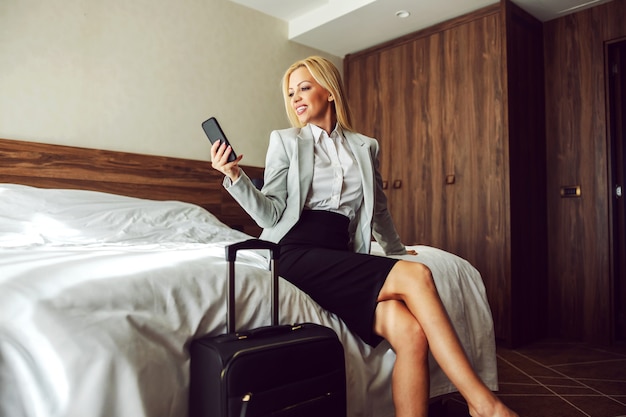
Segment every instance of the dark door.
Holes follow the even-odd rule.
[[[614,285],[614,331],[616,341],[626,341],[626,206],[625,202],[626,166],[626,39],[608,45],[608,96],[609,133],[611,157],[612,228]]]

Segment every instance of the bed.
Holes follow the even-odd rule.
[[[0,302],[0,417],[134,416],[185,416],[187,412],[189,365],[188,346],[195,337],[226,332],[224,246],[257,235],[258,230],[221,189],[219,176],[206,162],[0,139]],[[313,322],[333,328],[345,348],[349,417],[393,416],[390,381],[395,354],[385,342],[373,349],[357,339],[342,322],[288,282],[280,280],[280,319],[282,323]],[[493,323],[480,273],[465,260],[433,247],[416,246],[419,256],[402,258],[422,261],[432,269],[436,284],[463,346],[482,379],[492,390],[498,390]],[[237,328],[244,329],[269,324],[269,279],[266,260],[257,253],[243,252],[237,259]],[[431,358],[431,398],[436,398],[456,390]],[[261,169],[247,167],[246,172],[261,176]],[[379,246],[374,245],[373,252],[383,257]]]

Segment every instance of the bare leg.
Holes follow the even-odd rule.
[[[392,390],[396,417],[427,417],[428,413],[429,387],[428,343],[420,325],[403,302],[394,300],[379,302],[376,310],[375,331],[390,343],[396,354],[396,358],[392,378]]]
[[[391,270],[379,294],[379,302],[393,300],[402,301],[418,323],[426,337],[431,352],[441,368],[454,384],[468,403],[470,414],[475,417],[510,417],[518,415],[506,407],[483,383],[472,368],[466,356],[440,299],[430,271],[425,265],[415,262],[399,261]],[[377,312],[376,318],[378,322],[379,317]],[[377,322],[374,329],[378,328]]]

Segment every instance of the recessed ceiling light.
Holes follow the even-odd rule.
[[[405,10],[400,10],[395,13],[396,17],[401,18],[406,18],[410,16],[410,12],[409,12]]]

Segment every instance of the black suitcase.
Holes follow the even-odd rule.
[[[252,239],[226,247],[226,259],[229,263],[227,299],[227,334],[197,339],[190,345],[190,417],[346,417],[346,405],[345,362],[343,348],[334,331],[327,327],[311,323],[291,325],[278,325],[278,278],[276,266],[280,248],[276,244],[256,239]],[[243,249],[270,249],[272,280],[272,325],[243,332],[235,333],[234,278],[234,267],[237,251]]]

